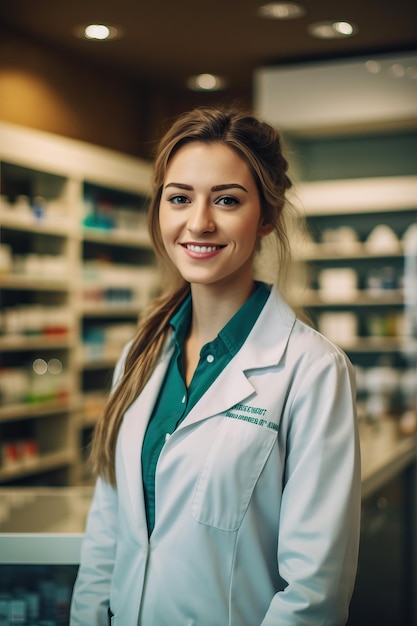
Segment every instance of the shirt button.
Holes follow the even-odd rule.
[[[208,363],[213,363],[215,359],[215,358],[212,354],[208,354],[210,355],[207,355],[206,359]]]
[[[171,435],[170,433],[166,433],[165,438],[165,442],[167,442]]]
[[[185,403],[186,399],[186,398],[185,394],[182,398],[181,402],[184,403]]]

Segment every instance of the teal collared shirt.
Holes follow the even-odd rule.
[[[175,337],[175,348],[169,364],[144,437],[141,460],[142,466],[143,488],[149,536],[153,529],[155,521],[155,477],[156,467],[160,453],[166,441],[243,345],[270,294],[270,288],[265,284],[259,282],[255,291],[223,328],[214,340],[204,345],[200,352],[200,358],[189,387],[186,387],[184,372],[184,344],[190,328],[192,307],[191,295],[185,300],[170,321]]]

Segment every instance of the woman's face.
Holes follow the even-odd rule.
[[[238,286],[239,282],[246,286],[253,281],[252,267],[257,238],[271,232],[272,227],[262,223],[259,193],[247,163],[229,147],[221,143],[206,143],[195,141],[184,146],[175,153],[168,165],[162,191],[159,214],[159,220],[162,239],[168,255],[185,280],[193,284],[228,286]]]

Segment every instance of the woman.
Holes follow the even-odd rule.
[[[155,304],[116,367],[114,388],[94,436],[92,457],[98,478],[87,526],[72,604],[71,625],[94,626],[110,623],[120,626],[284,626],[342,625],[346,620],[356,570],[359,526],[360,484],[358,441],[355,417],[352,367],[343,353],[318,333],[297,319],[277,289],[254,279],[253,261],[261,240],[274,231],[281,246],[282,268],[288,245],[284,221],[285,193],[291,185],[277,132],[249,115],[215,109],[198,109],[180,117],[159,144],[149,222],[155,249],[171,270],[170,289]]]

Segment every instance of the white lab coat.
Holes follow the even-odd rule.
[[[274,288],[244,345],[164,445],[156,469],[156,524],[148,541],[141,477],[141,446],[150,415],[173,349],[171,340],[143,392],[126,412],[118,439],[116,455],[117,491],[99,478],[90,512],[72,605],[71,626],[106,626],[109,601],[114,616],[111,623],[120,626],[339,626],[345,623],[356,571],[360,515],[360,463],[352,367],[343,353],[317,332],[299,321]]]

